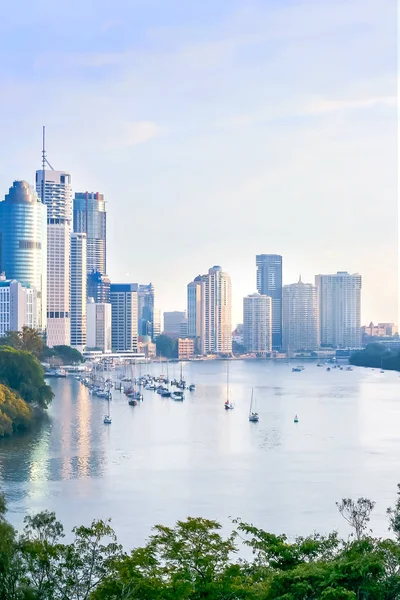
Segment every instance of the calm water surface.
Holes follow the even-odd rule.
[[[12,522],[20,527],[24,514],[48,508],[55,511],[66,527],[89,522],[95,517],[111,517],[121,542],[127,547],[143,543],[155,523],[172,524],[176,519],[188,516],[207,516],[228,524],[230,516],[239,516],[273,532],[294,535],[336,529],[348,532],[337,512],[334,502],[343,497],[369,496],[378,502],[371,524],[378,535],[386,532],[385,509],[393,503],[400,478],[400,381],[398,373],[356,369],[351,372],[335,370],[328,372],[312,363],[301,373],[292,373],[288,364],[237,361],[230,364],[231,397],[235,405],[234,411],[225,411],[226,362],[216,361],[185,364],[186,381],[196,383],[196,391],[181,404],[144,390],[144,402],[135,408],[129,406],[124,395],[114,391],[112,403],[112,426],[103,425],[106,401],[90,396],[87,389],[73,378],[51,381],[55,394],[48,421],[35,433],[0,442],[0,486],[6,493]],[[251,386],[255,389],[260,422],[256,424],[247,422]],[[300,423],[292,423],[296,412]]]

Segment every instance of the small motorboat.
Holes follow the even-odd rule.
[[[331,369],[330,367],[326,367],[328,368],[326,369],[328,372],[332,370]]]
[[[172,400],[179,401],[183,401],[184,399],[184,393],[181,391],[173,391],[170,396]]]
[[[299,366],[295,367],[292,367],[292,372],[302,372],[304,370],[304,366]]]
[[[137,406],[138,402],[136,399],[131,398],[130,400],[129,398],[128,404],[131,406]]]
[[[195,384],[190,384],[188,390],[189,388],[190,393],[191,392],[195,391]]]

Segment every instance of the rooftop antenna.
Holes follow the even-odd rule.
[[[50,168],[51,170],[55,170],[54,169],[47,159],[46,154],[46,143],[45,130],[45,126],[43,126],[42,137],[42,181],[41,196],[41,200],[44,205],[45,201],[45,177],[46,163]]]

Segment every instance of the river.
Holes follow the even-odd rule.
[[[36,431],[0,442],[0,487],[6,494],[9,510],[8,517],[17,527],[21,527],[23,515],[45,509],[54,510],[68,531],[76,524],[88,524],[94,517],[110,518],[120,540],[127,549],[143,543],[156,523],[171,525],[180,517],[203,516],[219,520],[227,527],[230,517],[240,517],[275,533],[286,532],[289,536],[336,529],[347,535],[347,526],[338,514],[335,503],[343,497],[367,496],[378,502],[370,523],[377,535],[385,535],[387,528],[385,509],[394,502],[400,475],[400,380],[399,373],[365,369],[327,371],[311,362],[302,373],[292,373],[288,364],[259,361],[232,361],[230,365],[230,387],[234,410],[225,412],[223,405],[226,393],[226,361],[189,362],[184,367],[186,381],[196,383],[196,392],[187,392],[183,403],[162,398],[153,392],[145,391],[143,404],[130,408],[123,393],[113,392],[111,426],[102,424],[107,401],[89,395],[88,390],[73,378],[51,381],[55,396],[46,422]],[[251,386],[255,391],[260,423],[249,423],[248,415]],[[292,422],[297,412],[300,423]]]

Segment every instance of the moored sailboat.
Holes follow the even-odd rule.
[[[259,416],[257,412],[255,410],[255,402],[254,397],[253,390],[252,388],[251,396],[249,412],[249,421],[252,422],[258,422],[259,420]]]
[[[230,410],[234,408],[232,403],[230,402],[229,395],[229,359],[227,362],[227,385],[226,400],[224,404],[224,406],[226,410]]]

